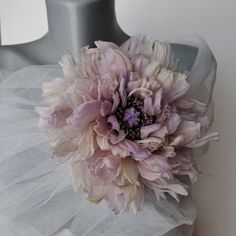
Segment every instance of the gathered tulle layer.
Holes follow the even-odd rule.
[[[38,117],[34,109],[38,104],[40,98],[42,83],[63,76],[59,66],[30,66],[14,72],[0,70],[0,231],[2,235],[11,236],[40,236],[63,235],[88,236],[130,236],[134,235],[139,236],[153,235],[158,236],[190,236],[192,232],[192,225],[196,216],[196,211],[194,205],[189,197],[183,198],[180,203],[170,200],[157,201],[153,193],[147,190],[145,196],[145,203],[143,209],[136,215],[128,213],[117,216],[110,212],[102,201],[98,206],[87,202],[83,193],[73,191],[67,162],[57,163],[50,155],[47,137],[37,128]],[[215,79],[216,63],[211,51],[202,39],[184,42],[198,48],[197,57],[189,73],[189,81],[191,85],[189,96],[208,104],[208,116],[213,120],[213,110],[212,93]]]

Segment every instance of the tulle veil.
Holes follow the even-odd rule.
[[[64,235],[87,236],[186,236],[192,235],[192,225],[196,216],[196,210],[190,197],[182,199],[180,203],[170,200],[157,201],[151,191],[146,191],[144,208],[136,216],[129,213],[116,216],[102,203],[95,205],[87,202],[85,196],[80,192],[73,192],[67,162],[58,164],[49,156],[47,138],[43,132],[39,130],[37,125],[38,117],[34,110],[40,99],[42,83],[63,75],[60,66],[54,65],[46,66],[29,66],[13,72],[0,69],[0,234],[6,236],[41,236]],[[189,79],[191,86],[190,95],[208,104],[208,114],[213,120],[213,110],[212,93],[216,75],[216,62],[212,53],[203,39],[194,37],[181,42],[198,48],[197,55],[194,63],[189,73]]]

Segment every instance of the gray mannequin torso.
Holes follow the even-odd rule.
[[[111,41],[117,44],[120,44],[130,37],[124,33],[117,22],[115,11],[115,4],[114,0],[46,0],[47,5],[49,28],[48,34],[36,41],[29,43],[19,45],[5,46],[0,46],[0,68],[15,70],[27,65],[38,64],[36,65],[49,64],[56,64],[60,59],[62,54],[66,51],[70,51],[75,54],[80,48],[87,45],[92,46],[95,40],[102,40]],[[174,57],[180,59],[179,69],[183,71],[187,70],[192,66],[197,52],[196,48],[183,45],[171,44],[174,52]]]

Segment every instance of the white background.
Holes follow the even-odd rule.
[[[48,31],[47,16],[45,0],[0,0],[0,45],[7,45],[24,43],[33,41],[38,39],[45,35]]]
[[[220,134],[220,141],[211,145],[209,152],[199,160],[201,164],[203,173],[198,182],[194,187],[194,196],[198,210],[198,216],[196,224],[195,236],[236,236],[236,126],[236,25],[236,0],[117,0],[117,8],[118,20],[122,28],[129,34],[144,33],[163,39],[170,39],[198,33],[203,36],[207,41],[216,56],[218,63],[218,75],[214,95],[216,104],[214,130],[218,130]]]

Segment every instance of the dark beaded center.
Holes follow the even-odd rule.
[[[141,111],[141,107],[143,106],[143,101],[140,99],[133,96],[129,96],[127,100],[127,103],[126,107],[119,106],[115,114],[118,121],[120,125],[121,130],[123,130],[126,134],[126,138],[130,139],[131,140],[137,140],[141,138],[140,135],[140,131],[141,127],[153,124],[154,122],[154,117],[152,116],[148,116],[147,114],[143,114]]]

